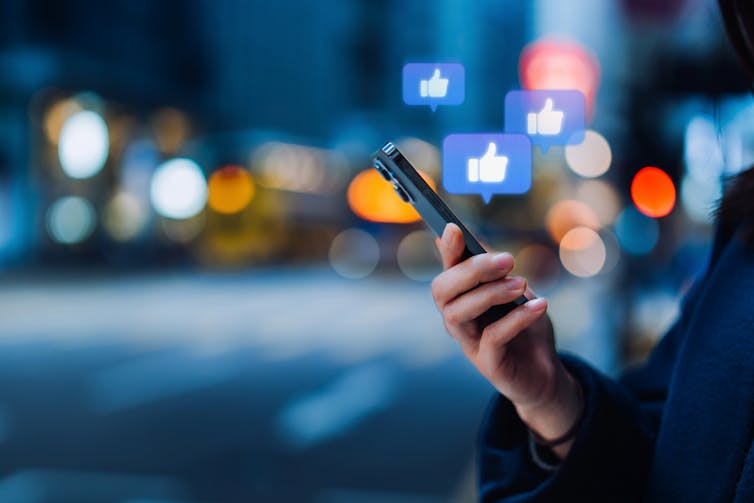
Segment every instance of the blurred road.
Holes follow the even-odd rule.
[[[348,281],[322,269],[286,269],[237,274],[171,273],[139,277],[13,278],[0,285],[0,502],[235,502],[239,501],[390,502],[466,501],[473,498],[473,459],[476,428],[492,389],[476,374],[444,331],[426,285],[395,276]]]

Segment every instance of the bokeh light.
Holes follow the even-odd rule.
[[[652,166],[647,166],[638,171],[634,177],[631,184],[631,197],[638,210],[650,217],[658,218],[668,215],[672,210],[675,204],[676,196],[676,191],[673,182],[667,173],[660,169]]]
[[[565,155],[568,166],[577,174],[586,178],[594,178],[602,175],[607,172],[612,161],[612,154],[609,143],[602,135],[592,130],[587,130],[584,134],[584,139],[581,143],[573,145],[566,145],[565,150]]]
[[[89,201],[81,197],[75,196],[66,196],[59,199],[52,204],[47,214],[47,226],[50,236],[56,241],[63,244],[76,244],[89,237],[94,229],[96,220],[95,210]]]
[[[575,200],[562,200],[553,205],[548,212],[545,219],[545,224],[549,234],[555,243],[559,243],[563,238],[567,232],[576,227],[586,227],[596,230],[600,228],[600,223],[599,219],[595,213],[588,205],[583,202]]]
[[[208,206],[218,213],[229,214],[237,213],[247,207],[253,198],[255,191],[255,186],[251,174],[245,169],[239,166],[226,166],[217,170],[210,176],[208,184]]]
[[[519,76],[523,89],[572,89],[579,90],[584,94],[588,116],[592,113],[594,101],[600,78],[600,67],[597,58],[581,45],[573,41],[557,40],[538,40],[526,46],[521,52],[519,64]]]
[[[621,207],[619,197],[613,186],[602,180],[585,180],[578,184],[575,191],[575,199],[584,203],[592,209],[603,226],[612,224],[620,211]]]
[[[531,244],[522,248],[515,256],[515,267],[514,274],[521,275],[525,277],[533,289],[540,293],[547,292],[556,286],[561,272],[560,265],[558,258],[554,251],[549,247],[539,244]]]
[[[207,200],[207,185],[200,167],[192,160],[185,158],[177,158],[165,162],[158,167],[152,178],[150,192],[151,200],[156,212],[165,217],[176,219],[183,219],[192,217],[202,211]]]
[[[722,185],[720,181],[713,179],[700,179],[688,174],[683,177],[681,185],[681,199],[684,209],[692,220],[699,223],[706,224],[712,223],[714,219],[714,210],[722,196]]]
[[[329,260],[332,267],[339,275],[349,279],[360,279],[366,277],[372,273],[378,264],[380,256],[378,241],[370,234],[360,229],[352,228],[341,232],[332,241],[329,252]]]
[[[178,219],[166,218],[160,220],[159,225],[162,232],[169,240],[181,244],[188,244],[198,237],[201,232],[205,227],[206,223],[206,218],[204,213],[200,213],[192,217],[184,219]]]
[[[658,241],[659,235],[659,225],[656,220],[641,213],[631,206],[627,206],[618,216],[614,225],[615,233],[621,248],[627,253],[631,255],[645,255],[651,252],[654,248]]]
[[[395,193],[391,184],[385,181],[375,169],[367,169],[358,174],[349,185],[347,192],[347,198],[349,206],[354,213],[365,220],[388,223],[412,223],[418,221],[420,217],[412,205],[401,200]],[[429,185],[435,188],[434,182],[426,174],[419,172]]]
[[[98,173],[104,166],[107,160],[110,146],[108,129],[104,120],[97,112],[85,110],[74,114],[65,120],[61,129],[58,142],[58,151],[60,163],[63,170],[68,176],[78,179],[82,179],[91,177]]]
[[[117,241],[127,241],[132,239],[138,235],[144,228],[148,219],[148,209],[144,203],[137,197],[125,191],[118,191],[106,204],[103,215],[103,225],[111,237]]]
[[[342,189],[347,175],[347,159],[341,152],[302,145],[279,142],[267,142],[260,145],[252,155],[251,165],[259,172],[258,182],[260,186],[275,189],[303,193],[332,194]]]
[[[710,180],[718,180],[724,169],[724,159],[718,131],[714,119],[707,114],[694,116],[687,124],[684,135],[684,159],[687,171],[697,182],[706,182]]]
[[[434,241],[434,235],[428,231],[424,230],[417,230],[406,235],[400,242],[397,249],[397,262],[398,266],[405,276],[416,281],[429,281],[442,270],[438,253]]]
[[[579,277],[589,277],[598,274],[601,270],[605,263],[606,257],[606,250],[605,245],[598,233],[592,229],[587,227],[577,227],[568,231],[561,241],[559,253],[561,261],[566,270],[572,274]]]
[[[398,139],[395,143],[403,155],[411,162],[413,166],[420,170],[425,174],[435,179],[440,177],[441,167],[441,155],[439,149],[434,145],[421,139],[410,137]]]
[[[159,109],[155,112],[152,118],[152,125],[156,141],[159,148],[162,152],[169,153],[175,153],[185,143],[189,136],[191,131],[191,125],[187,116],[181,111],[177,109],[169,107]]]
[[[48,108],[45,114],[44,121],[44,131],[47,139],[52,145],[57,145],[62,128],[67,119],[73,115],[83,110],[83,106],[76,100],[72,98],[67,98],[58,101]]]

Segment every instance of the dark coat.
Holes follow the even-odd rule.
[[[680,317],[641,368],[626,373],[617,381],[606,377],[575,357],[562,356],[565,364],[580,382],[585,392],[585,415],[570,453],[556,472],[548,472],[532,462],[526,430],[509,401],[499,395],[494,398],[480,431],[479,462],[479,497],[484,502],[585,501],[614,502],[620,501],[675,502],[754,502],[754,273],[754,251],[737,239],[717,233],[707,270],[685,298]]]

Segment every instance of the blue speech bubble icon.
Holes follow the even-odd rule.
[[[535,90],[529,91],[515,90],[507,93],[505,99],[505,132],[524,134],[529,136],[533,145],[539,145],[544,153],[553,145],[579,144],[584,140],[585,120],[585,101],[582,93],[575,90]]]
[[[427,105],[435,112],[438,105],[458,105],[463,103],[465,95],[465,74],[464,67],[457,63],[408,63],[403,68],[403,101],[409,105]]]
[[[443,140],[443,185],[446,191],[453,194],[480,194],[487,204],[494,194],[524,194],[530,189],[532,176],[531,141],[527,135],[516,134],[486,133],[482,134],[450,134]]]

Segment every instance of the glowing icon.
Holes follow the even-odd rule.
[[[561,131],[565,112],[557,110],[553,110],[553,100],[548,97],[542,110],[538,112],[531,112],[527,114],[527,134],[532,135],[538,134],[541,135],[558,135]]]
[[[426,80],[420,80],[420,96],[423,98],[427,97],[434,98],[444,98],[447,94],[448,84],[449,80],[446,78],[441,78],[441,73],[439,68],[436,68],[430,79]]]
[[[493,194],[524,194],[530,189],[532,176],[531,141],[526,135],[518,134],[485,133],[481,134],[450,134],[443,140],[443,164],[442,173],[443,185],[447,192],[454,194],[480,194],[485,202],[489,202]]]
[[[539,145],[544,153],[551,145],[561,145],[578,144],[583,141],[585,128],[585,101],[582,93],[575,90],[515,90],[507,93],[505,99],[505,133],[527,134],[530,138],[533,145]]]
[[[498,183],[504,181],[509,158],[505,156],[497,156],[496,153],[497,148],[494,142],[490,142],[484,155],[480,158],[471,158],[467,159],[467,182]]]
[[[409,105],[422,105],[429,106],[434,112],[438,105],[458,105],[464,102],[465,90],[465,73],[462,65],[455,63],[408,63],[403,68],[403,82],[402,89],[404,102]]]

